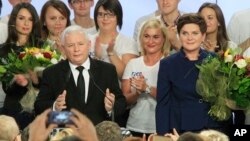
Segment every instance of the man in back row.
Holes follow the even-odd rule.
[[[96,27],[95,24],[94,19],[90,17],[90,12],[92,7],[94,7],[94,0],[68,0],[69,7],[73,10],[74,14],[74,18],[71,21],[71,25],[78,25],[82,27],[87,33],[92,35],[96,33],[97,33]]]

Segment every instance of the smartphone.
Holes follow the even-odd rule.
[[[155,135],[153,136],[152,137],[152,141],[174,141],[169,137],[163,136]]]
[[[70,116],[74,115],[73,114],[72,112],[66,111],[56,112],[58,111],[53,111],[50,113],[49,114],[48,122],[49,124],[52,123],[59,125],[72,124],[74,123],[70,120]]]

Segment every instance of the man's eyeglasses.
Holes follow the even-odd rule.
[[[73,4],[77,4],[86,3],[91,1],[93,0],[72,0],[71,4],[72,3]]]
[[[114,13],[110,13],[98,12],[97,15],[98,18],[105,18],[105,16],[108,18],[112,18],[116,16]]]

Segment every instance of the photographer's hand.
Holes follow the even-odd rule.
[[[56,124],[52,124],[48,125],[48,127],[46,126],[48,118],[48,115],[51,111],[51,109],[48,109],[43,112],[43,113],[36,117],[36,118],[29,126],[29,141],[45,141],[49,136],[49,135],[53,128],[56,128],[57,126]]]
[[[166,133],[164,136],[170,137],[173,141],[177,141],[179,137],[179,135],[175,128],[173,128],[173,133]]]
[[[74,124],[67,124],[66,127],[68,127],[72,129],[75,135],[76,136],[80,139],[86,141],[98,141],[98,140],[95,128],[92,122],[84,115],[78,111],[74,109],[71,109],[71,111],[73,114],[74,115],[69,118],[73,121]]]

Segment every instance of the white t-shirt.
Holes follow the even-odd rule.
[[[228,48],[234,49],[238,47],[238,46],[235,42],[231,41],[226,42],[228,43],[227,47],[228,45]]]
[[[127,128],[132,131],[144,133],[156,133],[155,117],[156,99],[150,95],[148,94],[142,93],[137,100],[136,104],[132,105],[130,111],[129,116],[126,127]],[[146,78],[146,83],[151,86],[156,87],[157,83],[157,79],[159,67],[159,60],[155,65],[151,66],[147,66],[144,62],[143,59],[143,55],[142,57],[132,59],[129,61],[125,69],[122,79],[128,79],[137,76],[142,75]],[[135,89],[131,87],[132,91]]]
[[[88,34],[93,35],[97,33],[96,27],[94,25],[93,27],[87,28],[83,28],[86,32]],[[74,20],[71,20],[71,25],[77,25]]]
[[[7,24],[0,22],[0,30],[1,28],[0,37],[0,44],[5,43],[6,40],[8,36],[8,28]]]
[[[139,18],[136,22],[134,29],[134,32],[133,37],[136,42],[139,35],[140,29],[141,28],[143,23],[149,19],[151,19],[151,18],[156,16],[154,11],[153,13],[151,13],[148,15],[143,16]]]
[[[119,33],[116,38],[115,43],[114,50],[119,57],[121,59],[122,59],[122,55],[126,54],[130,54],[139,55],[136,45],[136,44],[133,39],[127,37],[120,33]],[[94,54],[95,47],[95,43],[97,36],[98,38],[99,33],[96,34],[92,36],[90,35],[89,37],[91,41],[91,45],[90,54],[91,57],[95,57],[95,52]],[[102,50],[103,54],[102,52],[101,60],[105,61],[106,62],[110,63],[110,60],[107,54],[107,53],[106,49],[108,48],[108,44],[101,44]]]
[[[247,47],[249,48],[245,50],[243,54],[244,57],[246,58],[250,58],[250,47]]]
[[[2,83],[0,81],[0,108],[4,107],[3,106],[6,94],[4,92],[2,88]]]
[[[6,43],[4,42],[6,41],[8,34],[8,28],[7,24],[0,22],[0,30],[1,28],[0,37],[0,44]],[[0,81],[0,108],[4,107],[3,106],[3,105],[5,98],[6,94],[4,92],[2,88],[2,84]]]
[[[4,16],[0,18],[0,22],[7,24],[8,24],[9,19],[10,17],[10,15],[5,15],[7,16]]]
[[[230,21],[227,27],[227,32],[231,40],[237,44],[239,44],[243,42],[250,37],[250,19],[249,17],[250,13],[250,9],[245,9],[247,10],[240,11],[235,13],[230,20]]]

